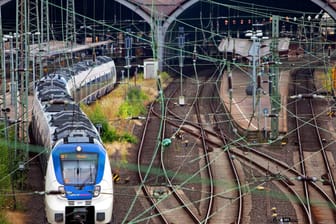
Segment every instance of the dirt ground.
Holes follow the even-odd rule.
[[[6,217],[10,223],[21,224],[25,224],[27,219],[27,215],[26,214],[22,212],[12,211],[7,211],[6,213]]]

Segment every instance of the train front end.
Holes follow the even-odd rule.
[[[108,156],[102,145],[96,140],[92,143],[57,143],[50,154],[46,175],[45,192],[46,192],[45,201],[46,216],[49,223],[63,223],[67,224],[74,223],[83,223],[87,224],[96,223],[110,223],[112,218],[113,202],[113,188],[112,175]]]

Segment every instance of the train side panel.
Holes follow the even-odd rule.
[[[31,131],[36,143],[43,146],[47,149],[46,157],[41,156],[43,169],[45,173],[45,212],[48,223],[98,223],[108,223],[112,220],[113,200],[113,181],[109,158],[108,154],[102,144],[98,131],[80,108],[72,93],[79,86],[89,86],[90,92],[84,92],[91,97],[98,98],[112,90],[116,80],[116,72],[114,61],[110,58],[101,56],[97,64],[87,61],[74,65],[73,69],[66,68],[45,76],[37,83],[35,91],[32,112]],[[87,65],[94,67],[88,69]]]

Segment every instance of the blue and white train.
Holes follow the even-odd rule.
[[[112,219],[113,201],[113,181],[109,158],[96,128],[82,111],[75,99],[89,103],[112,90],[116,77],[115,66],[112,59],[105,57],[97,57],[96,61],[85,61],[77,64],[68,69],[61,69],[47,75],[38,81],[35,88],[32,112],[31,133],[36,143],[45,147],[48,152],[44,160],[45,180],[45,209],[47,222],[56,224],[85,223],[110,223]]]

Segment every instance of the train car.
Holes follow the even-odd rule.
[[[87,104],[91,103],[110,92],[113,89],[116,82],[116,67],[113,59],[106,56],[97,56],[95,61],[91,60],[86,60],[79,62],[68,68],[61,68],[55,71],[53,74],[62,76],[65,80],[67,84],[67,88],[72,96],[76,102],[83,102]]]
[[[46,155],[42,161],[42,167],[45,172],[45,210],[47,222],[58,224],[83,223],[87,224],[95,223],[99,224],[104,223],[110,223],[112,219],[113,201],[113,179],[108,155],[102,143],[98,131],[81,109],[78,104],[73,98],[71,94],[72,90],[78,87],[78,83],[89,82],[82,80],[74,85],[70,85],[74,73],[66,73],[64,71],[47,75],[37,82],[34,94],[32,113],[31,131],[36,143],[45,147],[47,151]],[[94,76],[97,81],[107,73],[103,73],[99,76]],[[79,81],[78,72],[75,77]]]
[[[336,39],[335,32],[336,34],[336,25],[335,21],[329,14],[325,13],[324,12],[320,21],[319,28],[320,26],[320,32],[322,35],[326,40],[335,41]]]

